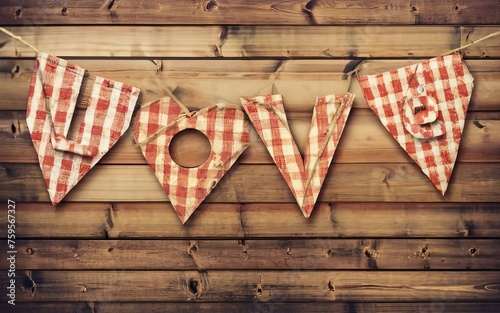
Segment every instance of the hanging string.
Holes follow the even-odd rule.
[[[167,132],[168,130],[176,125],[187,117],[185,114],[181,114],[178,119],[163,127],[159,129],[153,134],[138,144],[142,146],[150,143],[160,136]]]
[[[341,107],[343,103],[344,98],[343,100],[339,100],[335,101],[335,107],[336,109],[334,114],[329,122],[329,128],[324,141],[318,152],[318,157],[315,162],[307,180],[305,186],[304,190],[306,191],[310,185],[314,175],[317,170],[319,163],[320,158],[323,154],[326,149],[337,124],[337,122],[343,110]],[[357,76],[359,71],[367,60],[363,60],[356,65],[354,69],[346,73],[345,74],[348,80],[348,85],[346,93],[348,93],[351,87],[352,81],[352,77],[355,73]]]
[[[469,43],[448,51],[439,56],[443,56],[451,54],[459,51],[474,45],[482,41],[486,40],[490,38],[495,37],[500,35],[500,30],[496,32],[492,33],[478,39]],[[416,73],[418,69],[420,63],[419,62],[416,66],[413,74],[408,81],[409,86],[411,84]],[[357,72],[356,71],[356,74],[359,80],[359,76]]]
[[[191,112],[176,96],[172,93],[168,87],[166,89],[168,96],[173,99],[185,113],[188,116],[190,116],[195,112]]]
[[[319,165],[320,157],[322,156],[328,145],[331,137],[332,136],[340,116],[343,111],[342,105],[345,99],[340,100],[335,100],[335,109],[336,109],[334,114],[329,122],[329,128],[324,140],[318,152],[318,156],[309,175],[304,188],[305,192],[306,192],[310,185]],[[363,60],[356,65],[354,69],[344,74],[348,80],[348,84],[346,94],[349,93],[351,87],[352,81],[352,77],[355,73],[357,76],[359,71],[367,60]]]
[[[275,84],[275,81],[279,76],[283,70],[284,70],[287,63],[287,60],[285,59],[283,60],[281,60],[275,70],[270,74],[268,79],[271,84],[271,94],[279,94],[277,87]]]
[[[178,124],[187,118],[201,116],[209,111],[206,109],[211,107],[207,107],[197,111],[190,112],[190,115],[188,115],[184,112],[180,114],[177,119],[167,125],[160,128],[154,133],[147,138],[140,142],[139,143],[140,146],[146,145],[157,139],[160,136],[166,133],[170,129]],[[240,105],[225,104],[222,107],[218,107],[218,110],[227,110],[225,109],[238,110],[243,111]],[[146,106],[150,105],[155,102],[148,103]]]
[[[453,49],[442,54],[439,56],[443,56],[458,52],[464,49],[474,45],[480,42],[496,36],[500,35],[500,31],[499,31],[487,35],[469,43],[461,46],[457,48]],[[416,76],[419,66],[422,63],[417,63],[419,64],[416,64],[415,68],[411,76],[409,77],[408,82],[408,87],[404,94],[405,99],[406,97],[411,88],[411,85]]]
[[[453,49],[442,54],[439,56],[443,56],[455,53],[460,51],[466,48],[474,45],[480,42],[496,36],[500,35],[500,31],[499,31],[487,35],[469,43],[461,46],[457,48]],[[411,85],[416,76],[420,63],[418,63],[415,67],[413,73],[408,80],[408,87],[404,95],[406,97],[411,88]]]
[[[469,43],[452,50],[446,52],[441,55],[442,56],[454,53],[459,51],[476,44],[484,40],[500,35],[500,31],[497,32],[493,33],[492,33],[486,36],[480,38],[475,41],[473,41]]]
[[[274,71],[270,74],[269,79],[271,83],[274,83],[275,79],[278,78],[282,71],[284,70],[287,63],[287,61],[285,58],[283,61],[282,59]]]
[[[2,27],[0,27],[0,31],[4,32],[4,33],[13,38],[21,42],[32,49],[36,52],[39,53],[39,50],[34,47],[34,46],[27,42],[19,36],[16,35],[6,29]]]
[[[358,75],[358,74],[362,67],[367,61],[368,60],[363,60],[356,65],[354,69],[344,74],[344,77],[347,76],[348,82],[347,90],[346,93],[349,93],[351,87],[352,81],[352,77],[355,73],[357,77]]]

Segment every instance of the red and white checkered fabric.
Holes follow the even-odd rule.
[[[84,76],[85,70],[62,59],[43,53],[39,53],[36,59],[30,87],[27,108],[27,123],[34,146],[38,154],[40,165],[47,189],[53,205],[57,205],[64,197],[83,177],[111,148],[125,132],[129,126],[140,89],[100,77],[96,77],[84,119],[78,127],[77,139],[74,141],[67,138],[68,133]]]
[[[144,105],[134,119],[134,140],[141,145],[142,152],[151,168],[162,185],[182,223],[185,223],[195,210],[210,193],[225,174],[249,145],[249,123],[245,120],[244,111],[235,106],[219,104],[204,108],[188,116],[176,102],[171,97],[165,97]],[[177,164],[172,160],[169,150],[171,140],[177,133],[187,129],[195,129],[203,133],[211,143],[211,152],[207,160],[198,167],[190,168],[183,167]]]
[[[435,57],[415,65],[405,67],[378,74],[361,77],[359,81],[369,106],[380,119],[382,123],[444,196],[446,191],[456,160],[473,87],[473,78],[459,54]]]
[[[311,127],[308,141],[303,159],[299,151],[289,128],[281,95],[258,96],[249,99],[241,98],[241,102],[254,127],[258,133],[292,192],[305,217],[309,217],[314,207],[335,152],[354,100],[354,94],[341,94],[339,95],[330,95],[317,98],[314,107]]]

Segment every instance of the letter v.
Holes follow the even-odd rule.
[[[314,107],[310,133],[303,160],[289,128],[281,95],[258,96],[251,98],[241,98],[241,102],[254,127],[265,145],[286,182],[291,190],[305,217],[309,217],[317,200],[319,194],[352,106],[354,94],[348,94],[330,95],[317,98]]]

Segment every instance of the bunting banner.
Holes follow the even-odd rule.
[[[219,104],[210,106],[188,114],[172,97],[165,97],[142,106],[134,120],[134,137],[149,165],[162,185],[181,222],[185,223],[195,210],[211,192],[225,174],[249,145],[249,124],[245,119],[244,111],[239,106]],[[172,160],[169,149],[171,141],[176,134],[187,129],[194,129],[204,133],[211,145],[211,151],[207,160],[199,166],[191,168],[180,166]]]
[[[27,125],[36,151],[38,155],[39,163],[52,204],[57,205],[66,195],[114,145],[125,132],[129,126],[140,90],[136,88],[125,84],[100,77],[90,77],[85,69],[54,56],[43,53],[39,53],[36,58],[30,86],[27,107]],[[83,121],[76,127],[75,141],[67,138],[77,103],[87,106]]]
[[[375,113],[386,128],[401,146],[428,177],[440,192],[444,195],[447,189],[457,156],[473,87],[473,78],[459,54],[438,57],[413,65],[378,74],[361,77],[359,81],[369,106]]]
[[[305,217],[309,217],[312,212],[336,150],[354,100],[354,94],[348,94],[330,95],[317,98],[314,106],[311,127],[304,157],[302,157],[290,131],[281,95],[259,96],[247,99],[241,97],[241,102],[252,123],[292,192]]]

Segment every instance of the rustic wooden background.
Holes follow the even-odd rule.
[[[34,51],[0,33],[0,198],[4,207],[0,216],[1,251],[7,251],[7,198],[16,201],[17,295],[15,309],[6,303],[7,263],[5,252],[0,258],[0,311],[5,312],[301,312],[500,312],[500,36],[463,50],[464,58],[474,77],[475,86],[458,159],[447,195],[443,197],[387,132],[367,106],[356,79],[351,88],[357,98],[318,203],[310,219],[305,219],[258,136],[252,129],[251,146],[183,227],[128,131],[118,144],[56,208],[51,206],[25,122],[25,110]],[[346,90],[347,84],[342,75],[356,60],[368,59],[361,74],[377,73],[433,57],[500,30],[500,0],[337,0],[300,1],[228,0],[98,0],[0,1],[0,23],[43,51],[68,59],[95,74],[141,87],[140,104],[167,95],[166,87],[193,110],[222,101],[239,103],[239,97],[279,92],[283,95],[290,123],[300,148],[304,147],[315,97]],[[188,159],[197,157],[188,146],[181,147],[178,153]]]

